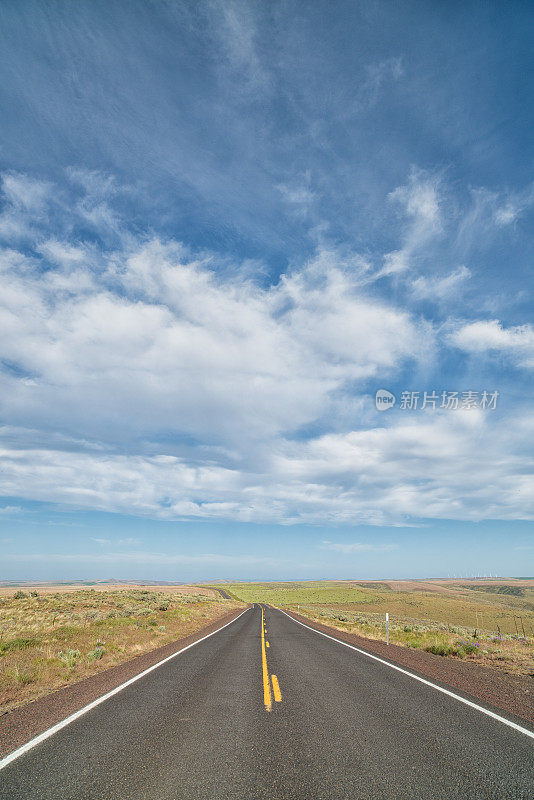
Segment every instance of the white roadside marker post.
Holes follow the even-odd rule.
[[[300,610],[300,605],[298,603],[298,614]]]
[[[386,612],[386,635],[387,645],[389,645],[389,614],[390,613]]]

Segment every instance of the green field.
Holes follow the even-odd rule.
[[[246,602],[257,602],[280,606],[286,606],[298,604],[320,604],[337,603],[362,604],[373,603],[377,600],[375,594],[359,587],[347,586],[341,583],[308,582],[300,583],[255,583],[227,584],[223,588],[236,597]]]

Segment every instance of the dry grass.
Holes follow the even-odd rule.
[[[489,632],[458,626],[449,626],[424,620],[392,615],[390,619],[389,631],[391,643],[435,653],[439,655],[454,657],[475,661],[482,665],[492,667],[510,674],[534,676],[534,640],[532,636],[512,635],[493,635]],[[326,624],[336,629],[350,632],[367,638],[386,641],[386,626],[383,614],[363,614],[333,607],[300,607],[300,613],[312,620]]]
[[[140,654],[195,632],[241,604],[233,600],[225,600],[212,590],[195,587],[121,587],[90,589],[63,587],[57,592],[34,589],[10,590],[0,597],[0,711],[4,711],[69,683],[74,682]]]

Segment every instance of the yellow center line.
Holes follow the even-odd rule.
[[[273,687],[274,698],[276,702],[281,702],[282,697],[278,681],[277,676],[273,674],[271,674],[272,685]]]
[[[267,711],[271,711],[272,707],[272,700],[267,663],[265,643],[264,614],[263,607],[262,609],[261,641],[262,657],[263,687],[264,689],[264,704]]]

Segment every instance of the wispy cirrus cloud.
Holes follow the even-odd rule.
[[[323,540],[321,544],[322,549],[330,550],[345,554],[386,552],[390,552],[398,549],[399,545],[397,544],[377,544],[357,542],[351,543],[344,543],[334,542],[327,540]]]
[[[91,541],[103,547],[118,546],[128,546],[128,547],[140,545],[142,540],[132,537],[121,538],[117,540],[112,540],[107,538],[95,537],[91,537]]]
[[[209,553],[193,555],[145,551],[96,553],[15,553],[3,554],[2,558],[9,564],[47,564],[83,564],[126,565],[138,567],[194,565],[209,568],[253,567],[257,566],[272,567],[280,565],[280,561],[274,558],[243,554],[239,555],[233,555],[217,553]]]
[[[497,225],[502,226],[510,225],[516,222],[527,209],[531,208],[534,203],[534,182],[522,190],[517,192],[508,192],[503,196],[498,198],[493,217]]]
[[[407,220],[405,227],[404,240],[401,248],[385,254],[383,268],[378,272],[380,276],[402,273],[414,266],[413,260],[424,252],[424,247],[442,232],[442,224],[440,204],[440,176],[423,172],[418,170],[412,170],[408,183],[398,187],[389,194],[389,200],[398,205]]]
[[[0,515],[4,515],[8,516],[22,513],[23,509],[19,506],[4,506],[0,508]]]
[[[466,281],[470,278],[472,274],[470,270],[463,265],[457,269],[444,276],[429,276],[421,275],[410,282],[410,289],[413,295],[417,299],[426,299],[438,301],[451,301],[462,289]]]

